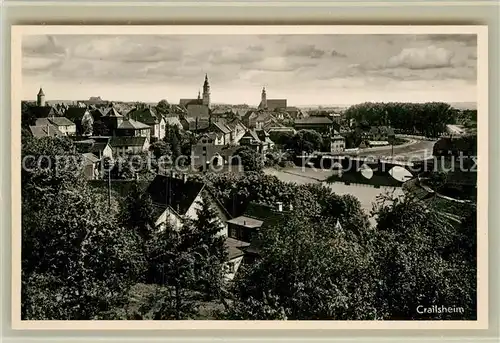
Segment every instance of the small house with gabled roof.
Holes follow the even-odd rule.
[[[156,218],[155,226],[161,229],[165,227],[167,223],[175,229],[179,229],[183,224],[183,218],[197,219],[197,210],[201,208],[202,201],[208,201],[213,209],[217,212],[218,220],[221,229],[219,234],[227,237],[227,221],[230,217],[230,215],[221,203],[213,196],[204,183],[188,179],[186,175],[177,176],[175,173],[171,175],[157,175],[150,184],[147,189],[153,203],[156,208]]]
[[[142,107],[137,107],[130,111],[127,115],[128,119],[129,118],[147,125],[150,127],[150,136],[159,139],[163,139],[165,136],[165,128],[166,122],[162,115],[158,114],[151,106],[144,106]]]

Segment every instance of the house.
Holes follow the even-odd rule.
[[[297,130],[314,130],[324,135],[328,135],[332,132],[333,128],[333,121],[325,116],[311,116],[305,118],[294,120],[294,128]]]
[[[145,137],[150,138],[151,129],[149,125],[130,119],[125,118],[114,130],[113,132],[115,136],[141,137]]]
[[[227,237],[227,225],[230,215],[224,207],[208,190],[204,183],[191,180],[188,180],[186,175],[178,177],[174,174],[169,176],[163,175],[157,175],[147,188],[147,190],[156,209],[156,217],[155,226],[162,230],[167,222],[175,229],[179,229],[183,224],[183,218],[197,219],[197,211],[201,206],[200,202],[207,200],[217,213],[217,221],[220,227],[219,234]]]
[[[64,114],[65,117],[74,123],[76,127],[76,131],[78,134],[82,134],[84,130],[82,124],[82,119],[87,115],[91,115],[89,110],[85,107],[86,108],[76,107],[71,107],[67,108]]]
[[[81,153],[91,153],[98,157],[100,161],[104,158],[109,158],[113,159],[113,151],[109,143],[110,141],[110,137],[91,137],[84,139],[78,139],[73,142],[77,149]]]
[[[224,123],[226,127],[230,128],[230,137],[228,145],[229,144],[237,144],[241,138],[245,133],[247,129],[243,123],[237,118],[218,118],[217,121],[219,123]]]
[[[258,134],[257,135],[261,141],[265,146],[265,147],[264,151],[274,148],[275,145],[273,141],[271,140],[270,135],[267,131],[262,129],[263,130],[256,130],[254,131]]]
[[[169,113],[168,115],[164,115],[163,118],[164,122],[165,120],[165,125],[176,126],[180,129],[183,129],[183,126],[178,115],[173,113]]]
[[[212,120],[208,130],[210,132],[212,132],[221,137],[222,145],[228,145],[232,143],[232,139],[233,135],[232,129],[226,125],[223,121],[213,120]]]
[[[334,153],[341,152],[345,151],[346,142],[344,137],[340,135],[335,135],[331,137],[330,142],[331,152]]]
[[[140,108],[137,107],[129,112],[127,115],[128,118],[141,123],[145,124],[149,126],[151,131],[150,134],[151,137],[155,137],[157,139],[163,139],[165,136],[165,119],[155,111],[149,106],[144,107]]]
[[[191,164],[196,167],[200,167],[210,165],[218,166],[227,164],[231,162],[231,158],[239,148],[238,146],[216,145],[211,142],[209,138],[211,134],[204,134],[200,139],[197,144],[191,145]]]
[[[222,133],[218,132],[204,132],[206,133],[202,133],[198,140],[197,144],[214,145],[225,145],[224,142],[224,137]]]
[[[200,207],[202,201],[208,201],[217,214],[217,221],[220,227],[219,235],[226,237],[225,244],[228,254],[228,261],[226,265],[227,271],[225,276],[229,281],[234,278],[239,267],[243,261],[244,255],[243,249],[251,245],[247,242],[243,242],[228,236],[227,223],[231,216],[220,202],[209,192],[204,183],[199,182],[187,179],[185,175],[179,178],[174,175],[167,176],[163,175],[157,175],[147,188],[147,191],[150,195],[156,209],[155,214],[157,218],[155,225],[160,230],[164,228],[167,222],[175,229],[182,227],[184,218],[197,219],[197,211]]]
[[[246,127],[250,129],[254,128],[261,129],[266,125],[270,123],[275,123],[275,119],[274,114],[268,111],[260,110],[250,110],[244,115],[242,119],[243,123]]]
[[[337,112],[333,112],[329,114],[330,119],[335,123],[339,125],[341,124],[342,118],[342,114]]]
[[[245,255],[245,249],[249,247],[250,243],[245,242],[229,237],[225,241],[225,245],[227,248],[228,253],[228,257],[226,277],[229,280],[233,280],[237,273],[238,269],[242,263]]]
[[[109,144],[113,152],[113,156],[122,156],[129,153],[136,154],[140,154],[149,150],[149,138],[142,136],[134,136],[136,137],[128,136],[115,136],[110,138]]]
[[[294,119],[298,119],[303,117],[302,111],[299,108],[295,107],[291,106],[293,107],[286,107],[284,110],[285,112],[289,114],[290,118]]]
[[[395,135],[394,131],[391,127],[385,126],[372,126],[369,131],[364,133],[363,138],[367,139],[371,141],[390,141],[394,139]]]
[[[267,133],[263,130],[248,130],[242,137],[238,143],[242,146],[246,146],[250,147],[254,150],[259,153],[263,153],[274,146],[274,144],[269,138]],[[258,136],[260,131],[260,137]]]
[[[210,122],[208,117],[206,118],[200,118],[182,117],[180,120],[182,127],[185,131],[188,131],[197,133],[206,132],[210,126]]]
[[[123,122],[125,118],[124,117],[118,110],[112,102],[109,108],[104,109],[104,115],[100,118],[100,122],[102,123],[105,133],[111,135],[114,133],[114,129],[118,128]]]
[[[267,131],[270,135],[274,133],[288,133],[293,135],[297,132],[296,131],[293,127],[281,126],[271,126]]]
[[[45,118],[59,115],[59,111],[53,106],[29,106],[28,111],[31,117],[36,118]]]
[[[195,118],[208,118],[210,114],[209,107],[205,105],[198,103],[189,103],[186,108],[187,114],[188,117]]]
[[[433,155],[438,157],[443,156],[461,156],[468,157],[477,155],[477,135],[469,135],[467,136],[462,136],[450,138],[451,137],[442,137],[434,144],[433,149]]]
[[[238,248],[244,251],[243,263],[252,263],[259,255],[259,249],[260,243],[258,235],[260,229],[266,226],[274,225],[282,221],[293,208],[290,204],[285,210],[283,203],[278,202],[273,206],[266,204],[250,202],[241,215],[228,220],[228,237],[248,244],[250,245]]]
[[[97,156],[92,153],[84,153],[82,154],[83,158],[83,162],[84,174],[87,180],[94,180],[99,178],[100,173],[99,168],[99,164],[100,160]]]
[[[50,124],[53,126],[57,127],[58,130],[65,135],[75,135],[76,133],[76,125],[72,121],[67,118],[63,117],[50,117],[46,118],[40,118],[36,120],[36,126],[48,126],[46,125]]]
[[[33,137],[37,138],[46,137],[60,137],[65,136],[65,134],[59,131],[57,127],[49,123],[47,125],[35,126],[29,126],[30,131],[33,136]]]

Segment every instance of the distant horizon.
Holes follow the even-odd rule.
[[[446,103],[454,107],[462,109],[477,109],[477,101],[461,101],[456,102],[433,100],[428,101],[364,101],[347,104],[304,104],[300,105],[288,104],[290,107],[305,108],[316,108],[320,107],[331,108],[346,108],[357,104],[366,103],[388,103],[392,102],[413,103],[441,102]],[[131,103],[135,103],[156,104],[162,100],[166,100],[171,105],[179,105],[179,102],[172,102],[167,99],[161,99],[157,101],[126,100],[114,99],[106,99],[101,97],[101,101],[108,102]],[[90,100],[89,98],[85,99],[45,99],[46,103],[51,103],[80,102],[86,102]],[[212,105],[221,106],[227,105],[228,106],[246,105],[249,107],[256,108],[259,104],[236,103],[212,102]],[[36,102],[36,98],[34,99],[24,99],[21,101]]]
[[[59,34],[30,34],[22,37],[22,97],[33,99],[41,86],[48,98],[70,99],[83,98],[99,95],[104,99],[131,99],[142,102],[153,102],[163,98],[174,104],[180,99],[194,99],[202,89],[206,73],[209,79],[212,103],[239,103],[256,104],[260,103],[262,87],[266,88],[268,99],[288,99],[288,106],[308,106],[312,104],[378,102],[414,102],[439,101],[448,102],[477,102],[477,34],[301,34],[183,35],[149,34],[145,35]]]

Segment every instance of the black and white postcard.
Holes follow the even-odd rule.
[[[103,329],[208,328],[229,329],[254,328],[307,329],[336,328],[485,328],[488,322],[487,253],[488,140],[487,85],[487,30],[477,26],[16,26],[12,36],[13,322],[19,328],[84,328]]]

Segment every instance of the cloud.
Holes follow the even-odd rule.
[[[419,37],[422,39],[428,40],[436,42],[456,42],[468,46],[477,46],[477,35],[473,34],[431,34],[429,35],[423,35]]]
[[[155,43],[155,39],[148,39],[138,40],[123,36],[106,38],[93,39],[78,45],[71,51],[73,57],[91,60],[101,60],[123,62],[133,63],[150,62],[155,62],[169,60],[178,60],[182,58],[182,49],[175,49],[175,45],[159,45]]]
[[[432,45],[424,48],[405,48],[398,54],[390,58],[387,63],[386,67],[391,68],[396,68],[401,67],[411,69],[419,69],[438,68],[451,67],[454,54],[453,52],[443,48],[438,48]]]
[[[314,59],[323,57],[325,55],[325,51],[317,48],[313,45],[311,44],[307,44],[309,45],[303,45],[299,46],[289,47],[286,49],[285,54],[288,56],[309,57]]]
[[[31,74],[45,73],[56,69],[64,63],[64,59],[55,58],[47,57],[29,57],[23,56],[22,61],[22,67],[24,72]]]
[[[59,44],[54,36],[24,36],[22,43],[22,48],[23,56],[45,56],[64,57],[67,51],[64,47]]]
[[[249,70],[253,70],[273,72],[280,72],[295,71],[298,69],[313,66],[317,64],[313,60],[305,58],[295,58],[289,57],[278,56],[274,57],[267,57],[255,62],[246,65],[242,65],[242,69]]]
[[[336,50],[332,50],[330,54],[333,57],[348,57],[343,53],[339,52]]]
[[[195,59],[199,62],[201,60],[206,59],[210,63],[215,65],[228,64],[240,64],[251,63],[257,61],[262,58],[259,52],[262,50],[252,50],[255,52],[247,51],[243,50],[232,47],[224,47],[217,50],[210,51],[209,53],[202,53]]]

